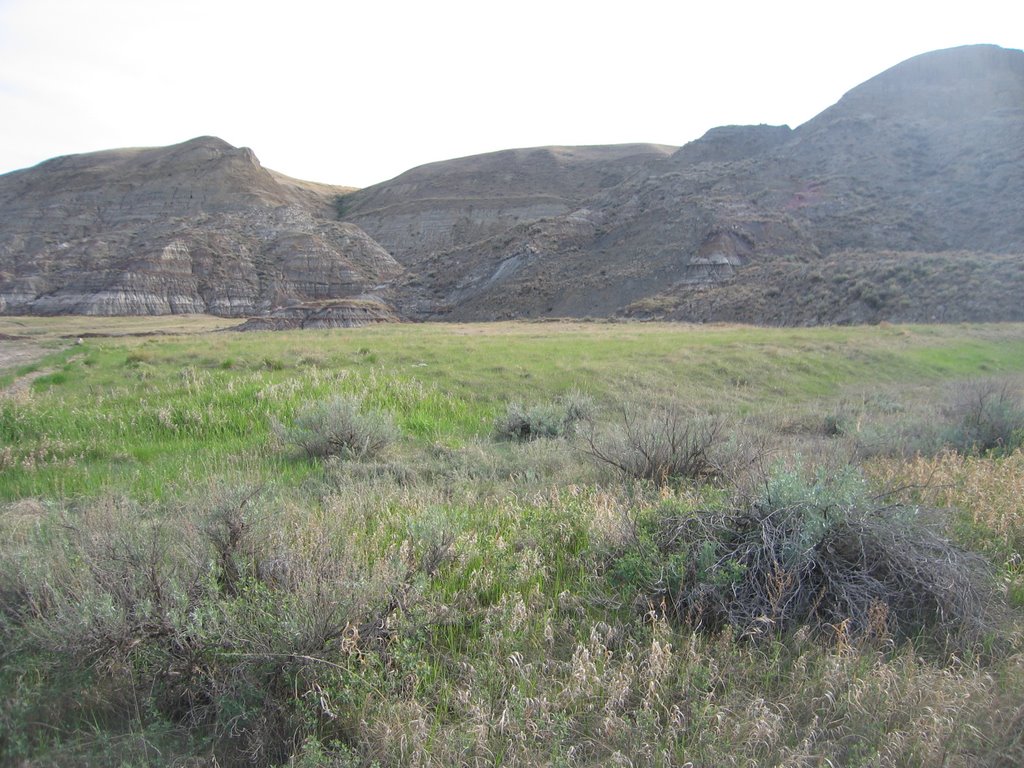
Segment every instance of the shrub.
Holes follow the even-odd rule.
[[[962,383],[943,404],[938,404],[901,416],[889,414],[866,425],[853,436],[857,456],[863,458],[878,456],[935,456],[951,450],[963,455],[1008,455],[1024,444],[1024,407],[1017,391],[1006,382],[985,379]]]
[[[521,442],[542,438],[569,437],[574,434],[578,425],[592,416],[593,404],[589,397],[574,390],[553,402],[526,407],[516,402],[508,403],[504,414],[495,421],[494,430],[496,438]]]
[[[308,458],[335,456],[345,459],[373,458],[381,454],[398,436],[398,430],[389,414],[378,411],[365,411],[360,399],[340,396],[327,401],[313,403],[299,410],[290,428],[275,423],[275,432],[283,443],[295,446]]]
[[[775,469],[767,478],[759,495],[731,508],[679,512],[677,508],[666,507],[635,535],[636,545],[623,556],[624,568],[613,567],[612,573],[648,574],[641,596],[644,605],[660,606],[674,619],[711,632],[729,627],[748,637],[779,634],[805,625],[820,635],[906,637],[933,627],[947,640],[955,637],[977,638],[985,627],[988,569],[983,559],[956,547],[923,522],[917,509],[885,507],[867,495],[862,477],[851,469],[808,477],[798,471]],[[636,563],[637,551],[655,560],[654,567]]]
[[[979,380],[967,384],[960,388],[946,414],[952,422],[944,434],[946,444],[961,453],[989,453],[1008,454],[1024,443],[1024,408],[1017,393],[1008,384],[989,380]]]
[[[241,564],[252,559],[252,521],[247,508],[262,489],[257,488],[252,490],[240,490],[233,493],[221,490],[213,495],[215,502],[212,506],[202,531],[207,543],[212,547],[217,567],[216,575],[217,585],[225,594],[236,595],[240,583],[246,575]]]
[[[146,733],[163,723],[206,742],[214,765],[283,765],[299,750],[304,735],[322,736],[325,742],[344,742],[354,726],[362,702],[376,689],[362,677],[382,663],[393,633],[394,616],[414,603],[413,583],[434,573],[449,559],[453,538],[448,530],[427,530],[400,549],[396,543],[383,549],[374,563],[366,563],[339,529],[309,517],[285,530],[255,526],[249,508],[254,491],[225,489],[211,509],[181,508],[173,522],[162,519],[173,510],[146,509],[129,502],[94,503],[62,513],[33,532],[33,558],[0,579],[0,638],[7,640],[7,625],[17,632],[18,643],[4,644],[0,674],[35,659],[42,688],[18,713],[0,706],[0,726],[35,727],[37,719],[52,718],[65,734],[93,719],[129,722]],[[48,701],[45,677],[52,675],[54,690],[61,691],[61,677],[90,687],[96,695],[59,695]],[[0,763],[4,762],[4,735],[0,727]]]
[[[585,437],[583,451],[599,464],[613,469],[627,478],[649,480],[662,485],[673,480],[702,481],[718,474],[719,464],[712,456],[713,449],[719,444],[724,422],[715,419],[691,417],[676,405],[646,411],[636,406],[625,406],[619,410],[620,423],[603,431],[593,430]]]

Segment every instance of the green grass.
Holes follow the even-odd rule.
[[[836,398],[861,381],[884,387],[926,385],[953,378],[1024,371],[1024,347],[1017,327],[773,329],[596,324],[499,324],[492,326],[398,326],[336,331],[94,339],[53,353],[32,367],[45,373],[32,383],[33,398],[0,402],[0,439],[18,459],[0,478],[0,499],[30,496],[71,497],[118,490],[143,498],[160,497],[168,486],[192,484],[240,460],[268,475],[284,471],[271,444],[271,419],[287,421],[303,404],[342,393],[362,396],[370,407],[390,412],[412,442],[457,445],[487,433],[507,401],[540,402],[579,388],[604,404],[625,400],[677,400],[723,414],[759,413],[809,399]],[[40,459],[25,466],[23,459],[33,455]]]
[[[637,586],[686,574],[685,551],[661,561],[655,549],[659,518],[719,512],[751,486],[632,483],[604,474],[565,438],[502,443],[491,434],[507,403],[544,404],[577,389],[591,396],[606,423],[619,403],[673,403],[730,420],[738,444],[752,435],[768,443],[762,466],[848,463],[868,430],[901,420],[934,419],[950,384],[984,375],[1017,382],[1024,373],[1024,328],[1013,325],[782,329],[593,323],[385,326],[353,330],[234,334],[176,320],[178,335],[61,340],[60,320],[23,321],[22,332],[52,346],[41,359],[8,375],[16,389],[0,403],[0,764],[183,765],[215,757],[219,765],[676,765],[996,765],[1024,754],[1017,739],[1024,642],[1019,610],[1020,566],[1010,552],[1024,537],[1024,518],[999,500],[1019,486],[1019,457],[978,456],[952,465],[885,455],[869,464],[872,496],[884,487],[914,486],[917,501],[959,510],[937,516],[948,532],[990,559],[1010,602],[979,643],[945,651],[929,638],[853,637],[841,627],[744,638],[675,621]],[[348,394],[393,417],[402,434],[388,454],[365,461],[299,458],[274,440],[274,421],[287,425],[304,406]],[[919,487],[941,468],[956,493],[927,494]],[[823,427],[833,415],[844,431],[831,437]],[[105,318],[104,332],[136,326]]]

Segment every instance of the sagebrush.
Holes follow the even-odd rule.
[[[660,484],[675,481],[703,482],[710,479],[720,472],[722,466],[715,452],[724,442],[724,422],[718,418],[695,415],[678,404],[649,408],[627,403],[616,410],[617,421],[590,430],[584,437],[583,452],[594,461],[628,479],[648,480]]]
[[[918,508],[888,505],[868,495],[864,480],[852,469],[833,474],[819,472],[809,479],[801,470],[774,468],[758,495],[741,503],[679,511],[664,505],[637,530],[632,545],[623,552],[611,573],[639,588],[640,605],[654,605],[688,626],[714,633],[727,626],[745,636],[774,636],[806,626],[819,636],[906,638],[932,628],[945,640],[977,641],[990,626],[988,608],[992,595],[992,570],[981,557],[963,550],[941,534]]]
[[[289,426],[275,425],[278,438],[285,444],[294,446],[307,458],[318,458],[334,456],[346,459],[364,459],[378,456],[397,439],[399,433],[392,417],[384,412],[367,408],[360,399],[352,396],[338,396],[328,400],[307,405],[301,408]]]

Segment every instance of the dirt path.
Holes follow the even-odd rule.
[[[0,390],[0,399],[12,399],[20,397],[27,393],[33,381],[41,377],[53,372],[53,369],[44,369],[29,373],[17,379],[9,386]]]
[[[44,357],[50,351],[31,341],[0,339],[0,375],[11,372],[17,368],[34,362]],[[12,384],[5,388],[0,388],[0,398],[7,398],[19,396],[27,392],[33,381],[42,376],[53,371],[41,370],[29,373],[16,379]]]
[[[37,344],[30,341],[13,341],[0,339],[0,374],[6,373],[15,368],[32,362],[44,356],[48,352]]]

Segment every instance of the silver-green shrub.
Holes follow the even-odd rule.
[[[328,400],[309,404],[299,410],[290,426],[275,424],[275,431],[280,441],[286,445],[294,446],[300,453],[309,458],[316,458],[336,456],[345,459],[360,459],[377,457],[398,438],[399,431],[389,413],[365,409],[360,399],[350,396],[337,396]]]

